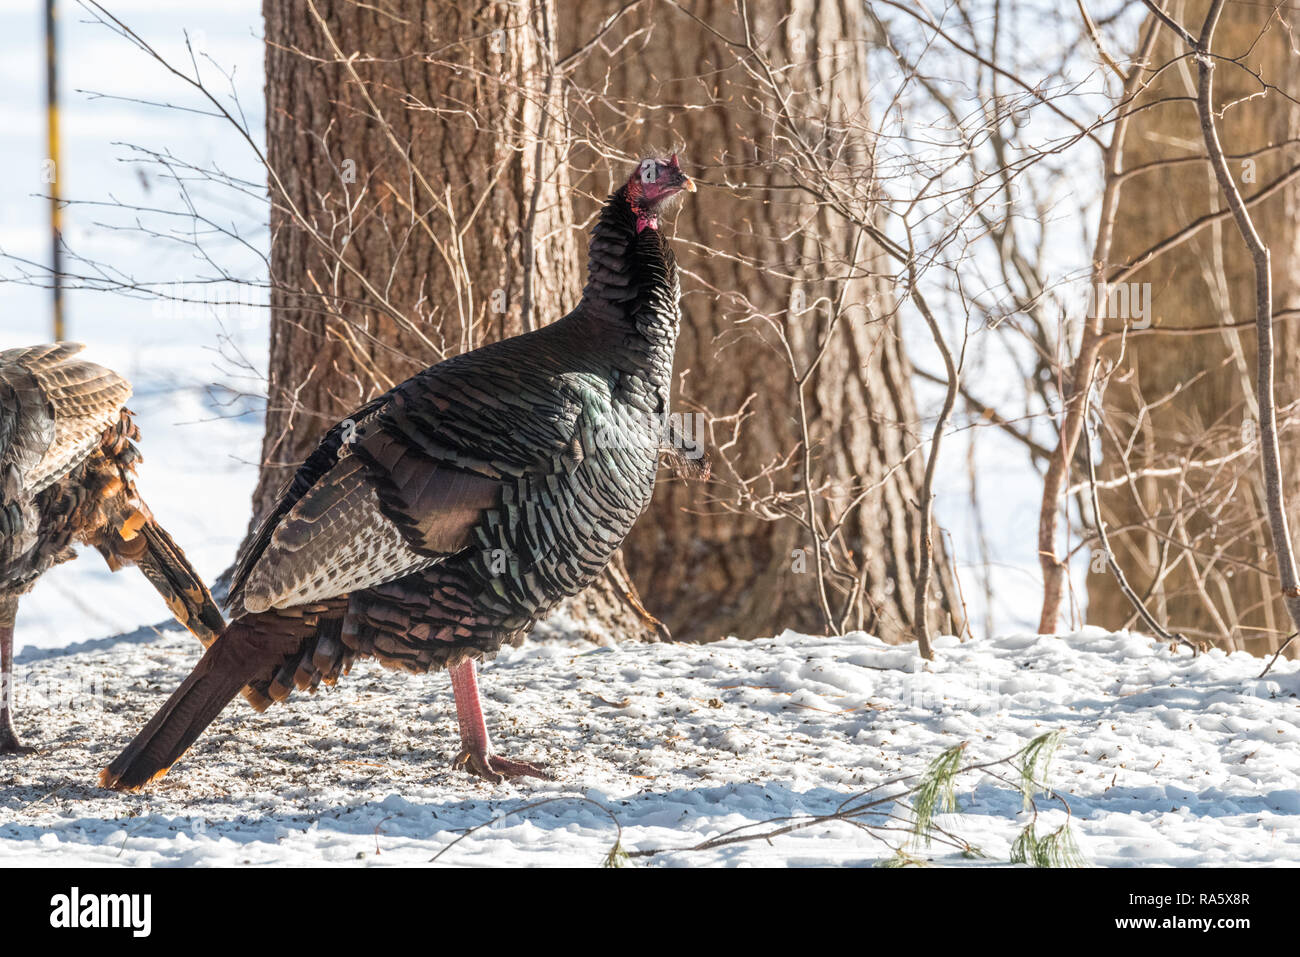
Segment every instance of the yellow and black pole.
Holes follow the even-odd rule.
[[[57,75],[57,45],[55,0],[45,0],[45,21],[47,62],[46,79],[47,121],[47,159],[46,166],[50,200],[53,339],[61,342],[65,337],[63,306],[63,288],[60,191],[59,186],[60,156]]]

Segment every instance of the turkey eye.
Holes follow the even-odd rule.
[[[658,176],[658,171],[657,164],[653,162],[648,162],[642,167],[641,176],[642,182],[648,184],[655,182]]]

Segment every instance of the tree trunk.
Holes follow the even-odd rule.
[[[717,417],[752,411],[729,455],[741,475],[752,476],[801,448],[797,394],[778,330],[784,333],[801,370],[811,362],[829,325],[827,303],[849,304],[806,391],[815,485],[832,484],[820,501],[836,510],[862,490],[867,497],[846,524],[844,539],[855,563],[865,566],[865,613],[848,621],[893,641],[910,639],[924,435],[913,398],[910,367],[899,338],[889,284],[877,277],[893,268],[874,247],[854,255],[856,237],[842,218],[789,187],[778,146],[769,140],[778,106],[723,39],[747,35],[733,0],[699,0],[685,12],[664,2],[647,4],[622,17],[594,50],[583,49],[592,29],[625,5],[619,0],[587,3],[559,0],[561,53],[578,53],[568,108],[575,142],[597,144],[575,156],[574,168],[595,170],[574,185],[597,201],[609,189],[600,155],[613,148],[636,154],[683,143],[684,166],[706,184],[683,205],[675,223],[675,246],[683,274],[683,329],[677,350],[678,409],[705,408]],[[724,510],[715,498],[743,508],[732,474],[714,464],[720,484],[664,482],[624,548],[627,565],[650,606],[679,638],[752,637],[793,629],[823,632],[811,533],[790,519],[773,521]],[[782,5],[750,4],[750,32],[798,90],[799,121],[818,133],[848,131],[849,150],[835,158],[837,172],[868,180],[872,164],[864,109],[868,101],[863,18],[856,5],[796,0]],[[951,614],[960,608],[942,540],[937,542],[935,606]],[[798,467],[774,475],[770,489],[798,504],[803,477]],[[931,618],[958,630],[948,614]]]
[[[1259,466],[1254,392],[1255,334],[1249,327],[1192,336],[1145,335],[1127,340],[1122,367],[1106,391],[1106,419],[1125,443],[1134,432],[1130,469],[1172,469],[1177,474],[1139,477],[1134,485],[1102,490],[1101,503],[1117,558],[1139,594],[1150,594],[1149,607],[1171,629],[1233,649],[1267,652],[1290,630],[1269,550]],[[1254,315],[1254,272],[1240,234],[1229,217],[1158,257],[1131,277],[1137,293],[1149,282],[1153,326],[1164,329],[1249,322]],[[1246,199],[1297,163],[1297,150],[1286,146],[1250,156],[1241,156],[1300,136],[1300,109],[1273,91],[1262,97],[1258,80],[1232,64],[1219,59],[1215,74],[1216,111],[1232,103],[1220,120],[1221,138]],[[1125,183],[1118,207],[1112,270],[1199,217],[1227,208],[1207,161],[1198,161],[1144,171]],[[1122,159],[1125,170],[1155,160],[1205,154],[1194,102],[1197,65],[1189,58],[1166,70],[1143,95],[1141,103],[1183,97],[1134,114]],[[1217,31],[1213,52],[1234,57],[1248,52],[1244,64],[1293,97],[1300,94],[1300,65],[1271,6],[1230,2]],[[1272,253],[1275,312],[1300,305],[1299,190],[1288,186],[1250,211]],[[1283,458],[1294,527],[1300,484],[1297,478],[1295,403],[1300,391],[1294,362],[1287,358],[1276,366]],[[1128,624],[1133,612],[1110,575],[1094,566],[1088,578],[1089,622],[1112,628]],[[1167,8],[1196,36],[1210,4],[1189,0]],[[1285,320],[1277,325],[1277,355],[1294,358],[1300,345],[1300,323]],[[1155,67],[1187,52],[1183,42],[1164,29],[1151,61]],[[1115,441],[1103,442],[1102,482],[1124,474]],[[1238,455],[1212,467],[1188,467],[1186,463],[1219,459]],[[1123,328],[1123,317],[1109,316],[1107,329]]]
[[[267,413],[261,472],[253,502],[254,522],[271,506],[283,484],[328,428],[370,398],[433,362],[557,318],[573,307],[581,293],[578,241],[569,204],[566,171],[543,116],[556,102],[541,67],[551,55],[549,0],[528,4],[404,0],[374,6],[338,0],[265,0],[267,148],[271,198],[271,331]],[[648,638],[645,622],[626,606],[616,564],[611,574],[564,607],[568,619],[591,631]]]

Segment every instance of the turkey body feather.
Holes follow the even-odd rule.
[[[618,370],[597,360],[609,343],[582,331],[589,321],[579,312],[528,335],[505,340],[429,368],[357,413],[348,429],[327,436],[282,501],[260,529],[232,580],[231,616],[285,609],[347,595],[341,628],[353,653],[369,654],[404,670],[426,670],[464,657],[492,655],[503,642],[517,639],[556,602],[581,590],[600,572],[652,498],[659,445],[643,401],[629,402]],[[316,648],[302,648],[298,657],[316,660]],[[505,380],[493,391],[483,385],[491,379]]]

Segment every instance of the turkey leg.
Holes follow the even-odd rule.
[[[11,719],[13,692],[13,635],[18,601],[15,596],[0,597],[0,754],[32,754],[36,749],[22,745],[13,728]]]
[[[550,775],[541,768],[525,762],[515,761],[492,754],[489,737],[480,703],[475,661],[468,658],[449,668],[462,744],[462,748],[453,765],[494,783],[499,783],[504,779],[524,776],[550,779]]]

